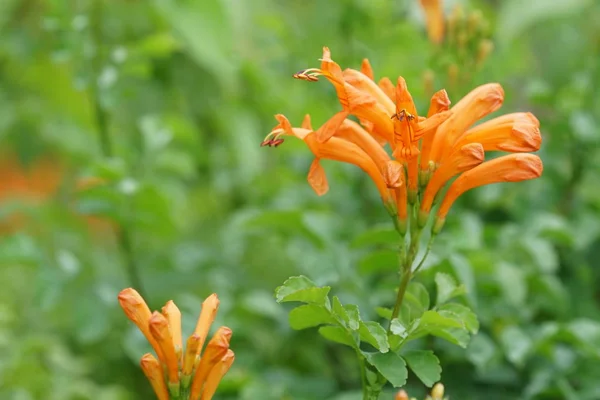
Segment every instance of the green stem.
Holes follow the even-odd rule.
[[[412,273],[414,275],[418,272],[423,265],[432,247],[432,246],[435,236],[436,235],[432,234],[428,243],[425,253],[417,266]]]
[[[100,50],[103,42],[102,33],[102,21],[103,7],[102,0],[96,0],[92,13],[93,22],[92,29],[93,39],[97,47],[98,53],[93,61],[92,70],[93,82],[90,86],[97,128],[98,135],[103,157],[108,158],[112,157],[113,153],[113,148],[109,130],[109,115],[101,104],[100,95],[100,89],[97,78],[101,67],[101,60],[102,58]],[[117,232],[117,242],[125,260],[125,266],[130,284],[145,298],[140,275],[134,255],[131,236],[130,232],[125,225],[121,225]]]
[[[410,266],[406,267],[405,265],[402,275],[400,283],[398,290],[397,296],[390,320],[390,324],[388,328],[388,334],[391,330],[391,321],[398,317],[403,301],[404,296],[412,275],[410,270]]]
[[[366,366],[365,357],[361,354],[359,350],[358,349],[356,350],[359,361],[360,370],[361,378],[361,383],[362,387],[363,399],[367,399],[368,397],[368,383],[366,377]]]

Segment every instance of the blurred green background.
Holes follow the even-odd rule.
[[[434,349],[442,361],[444,384],[453,399],[600,399],[600,349],[600,217],[600,2],[592,0],[516,0],[444,1],[445,14],[458,21],[439,47],[428,40],[419,1],[351,0],[1,0],[0,13],[0,399],[134,400],[154,397],[137,361],[150,347],[117,305],[117,292],[131,285],[141,289],[154,310],[172,298],[182,310],[187,335],[193,329],[203,298],[216,291],[222,301],[216,324],[232,327],[236,362],[218,390],[217,399],[359,399],[360,381],[352,350],[320,339],[315,330],[293,332],[287,322],[287,306],[275,304],[272,291],[290,275],[305,274],[319,284],[329,284],[344,303],[358,302],[365,318],[376,318],[374,307],[393,304],[396,281],[394,253],[356,241],[391,227],[370,180],[353,166],[325,163],[332,189],[325,197],[316,196],[305,181],[312,156],[302,143],[291,139],[275,150],[258,147],[262,139],[276,123],[272,115],[283,112],[295,125],[309,112],[316,127],[340,108],[328,82],[308,83],[290,78],[299,69],[317,66],[324,44],[342,67],[358,68],[365,57],[371,61],[377,78],[404,76],[423,114],[432,89],[447,88],[453,103],[478,84],[494,81],[503,84],[507,98],[501,112],[532,111],[542,121],[544,177],[531,182],[478,188],[464,196],[454,207],[419,281],[431,287],[433,271],[449,271],[469,288],[465,301],[477,312],[483,326],[466,350],[434,339],[423,339],[422,347]],[[411,395],[423,395],[423,386],[411,375],[408,388]],[[495,45],[487,59],[477,55],[486,39]],[[81,188],[91,178],[103,179],[103,183]]]

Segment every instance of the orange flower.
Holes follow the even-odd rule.
[[[409,398],[407,392],[404,390],[400,390],[395,394],[394,399],[395,400],[409,400]]]
[[[439,231],[451,206],[457,198],[465,192],[473,188],[494,183],[507,182],[517,182],[536,178],[542,175],[543,165],[541,160],[537,155],[529,154],[512,154],[493,159],[482,164],[460,175],[452,184],[449,188],[444,199],[441,204],[436,216],[435,230]]]
[[[163,373],[162,368],[158,360],[150,353],[146,353],[141,359],[140,363],[142,370],[149,381],[159,400],[169,400],[169,394],[163,377]]]
[[[440,125],[435,134],[431,148],[429,158],[421,162],[427,164],[432,161],[436,164],[442,162],[443,158],[449,154],[457,141],[467,130],[471,126],[478,120],[495,111],[501,106],[504,98],[504,92],[501,86],[496,83],[492,83],[480,86],[473,90],[450,109],[451,115],[447,120]]]
[[[329,187],[324,170],[320,164],[320,159],[330,159],[356,165],[368,174],[376,185],[384,203],[389,204],[393,199],[379,167],[375,161],[360,147],[356,144],[342,138],[332,137],[334,132],[339,130],[344,122],[347,113],[338,113],[316,131],[304,128],[293,128],[285,116],[280,114],[275,116],[279,123],[262,143],[269,146],[269,142],[278,141],[280,136],[285,135],[295,136],[306,143],[315,156],[308,175],[308,181],[315,192],[319,195],[325,194]],[[353,129],[352,125],[348,124],[344,130],[346,135],[363,136],[362,132]],[[364,138],[363,146],[370,146]]]
[[[209,343],[203,356],[199,357],[204,341],[215,318],[219,303],[216,294],[212,294],[203,302],[201,314],[194,332],[187,340],[185,354],[182,361],[181,312],[171,300],[163,307],[162,313],[156,312],[152,314],[142,297],[133,289],[129,288],[122,290],[118,297],[120,304],[128,318],[134,322],[150,343],[157,355],[158,360],[150,354],[143,355],[141,362],[142,369],[149,380],[159,400],[168,400],[170,395],[179,399],[182,392],[191,394],[183,400],[211,400],[221,379],[229,369],[234,359],[234,354],[229,348],[229,341],[231,337],[231,330],[226,327],[219,328]],[[166,372],[167,383],[163,372]]]
[[[427,32],[430,40],[434,43],[439,44],[443,40],[445,24],[441,0],[420,0],[422,6],[425,13]]]
[[[495,111],[503,104],[504,92],[498,83],[485,84],[474,89],[451,108],[446,90],[440,90],[432,96],[427,117],[420,117],[404,77],[399,77],[395,88],[389,79],[383,78],[376,85],[372,66],[367,59],[363,60],[360,70],[343,69],[332,60],[328,47],[324,49],[321,67],[301,71],[293,77],[309,81],[317,81],[319,76],[325,76],[334,86],[343,109],[314,132],[310,125],[310,118],[306,116],[301,128],[293,128],[285,117],[277,115],[279,123],[263,142],[263,146],[278,146],[283,142],[282,135],[296,136],[307,144],[315,156],[308,175],[309,183],[320,196],[328,190],[328,183],[319,160],[325,158],[354,164],[363,169],[373,180],[400,233],[404,234],[411,223],[411,244],[426,223],[430,212],[445,185],[457,175],[462,174],[451,187],[438,212],[438,223],[433,231],[438,231],[450,206],[462,191],[457,190],[522,176],[517,171],[524,170],[523,161],[516,163],[508,160],[530,160],[532,156],[501,158],[508,161],[492,161],[484,163],[485,151],[505,151],[515,153],[537,151],[541,143],[539,121],[530,113],[514,113],[495,118],[474,127],[477,121]],[[423,6],[430,9],[429,13],[442,13],[439,2],[423,1]],[[383,146],[387,142],[391,146],[392,158]],[[348,119],[350,114],[357,117],[360,124]],[[495,176],[493,166],[501,167]]]

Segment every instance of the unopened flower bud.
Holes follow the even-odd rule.
[[[444,396],[444,386],[441,382],[437,382],[434,386],[431,392],[431,397],[435,400],[442,400]]]
[[[406,391],[402,389],[397,392],[394,398],[394,400],[410,400]]]
[[[488,39],[484,39],[479,42],[476,58],[476,64],[479,66],[484,62],[493,50],[494,49],[494,45],[492,41]]]

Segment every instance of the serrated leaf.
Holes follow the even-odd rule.
[[[367,354],[367,361],[372,365],[395,387],[401,387],[405,385],[407,380],[408,372],[405,361],[397,354],[393,352],[388,352],[386,353],[375,353]]]
[[[347,325],[348,323],[348,316],[345,309],[344,308],[339,299],[337,296],[333,296],[332,301],[332,311],[335,317],[337,317],[339,321],[341,321],[343,325]]]
[[[399,316],[400,321],[406,326],[411,326],[412,322],[423,315],[424,309],[421,303],[414,295],[410,294],[406,294],[403,301],[400,311]]]
[[[289,314],[289,322],[291,327],[296,330],[300,330],[325,324],[333,324],[337,322],[335,320],[331,315],[329,311],[323,307],[313,304],[306,304],[292,309]]]
[[[324,306],[329,305],[329,301],[327,296],[330,290],[329,286],[321,287],[317,287],[311,280],[304,276],[298,276],[296,277],[292,277],[285,281],[284,284],[276,289],[275,294],[277,302],[285,302],[296,301]]]
[[[353,304],[348,304],[350,305],[345,305],[344,308],[348,317],[348,326],[351,330],[355,330],[359,329],[361,319],[358,306]]]
[[[420,319],[419,327],[422,328],[428,327],[445,328],[463,328],[463,323],[459,320],[457,315],[452,316],[450,315],[444,315],[443,313],[432,310],[429,310],[424,313]]]
[[[423,284],[416,282],[411,282],[408,287],[406,293],[414,296],[419,302],[422,306],[424,311],[429,310],[430,300],[429,293]]]
[[[365,322],[360,321],[360,326],[358,330],[361,340],[372,345],[374,347],[378,349],[381,353],[385,353],[389,351],[389,345],[386,331],[381,325],[376,322],[371,321]]]
[[[414,350],[407,352],[402,356],[412,371],[426,386],[431,387],[432,385],[440,380],[442,368],[441,368],[439,360],[431,350]]]
[[[457,286],[457,285],[453,277],[445,273],[437,273],[435,276],[435,280],[437,291],[437,295],[436,304],[438,305],[442,304],[455,297],[464,294],[466,291],[464,285]]]
[[[353,348],[357,349],[358,347],[354,339],[344,328],[337,326],[323,326],[319,328],[319,333],[325,338],[331,341],[349,346]]]
[[[451,343],[459,346],[463,348],[466,348],[470,340],[470,337],[466,329],[462,328],[434,328],[429,331],[430,335],[436,336],[442,338]]]
[[[379,317],[389,320],[390,320],[392,315],[392,309],[390,308],[381,307],[377,307],[376,306],[375,311]]]
[[[457,303],[450,303],[442,305],[439,309],[441,311],[449,311],[458,316],[463,323],[465,328],[472,334],[476,334],[479,329],[479,323],[478,319],[476,315],[472,310],[465,306]]]
[[[391,323],[390,330],[393,334],[401,337],[402,338],[406,338],[408,335],[408,331],[406,327],[396,318],[394,319],[393,319]]]

